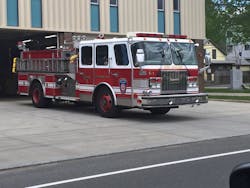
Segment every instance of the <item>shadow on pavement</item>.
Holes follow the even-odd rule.
[[[3,101],[17,101],[24,100],[28,100],[31,98],[27,96],[21,96],[13,95],[11,96],[0,96],[0,102]]]
[[[125,109],[127,110],[122,110],[117,117],[113,118],[114,120],[125,120],[138,122],[153,123],[158,123],[167,122],[165,123],[174,122],[193,121],[202,119],[199,115],[195,116],[191,116],[183,115],[183,113],[178,114],[178,109],[174,109],[170,110],[170,112],[165,115],[152,115],[149,111],[137,109]],[[54,103],[47,108],[42,108],[39,110],[43,110],[58,111],[67,112],[81,115],[83,114],[93,116],[97,116],[98,118],[102,118],[95,110],[93,106],[91,104],[87,103],[76,104],[71,102],[65,102],[60,103]],[[19,105],[29,106],[32,108],[36,108],[32,105],[32,101],[28,101],[24,103],[20,103]],[[107,118],[103,118],[104,122]],[[108,120],[113,119],[108,117]]]

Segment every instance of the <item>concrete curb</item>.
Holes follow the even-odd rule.
[[[209,101],[215,101],[228,102],[242,103],[250,103],[250,100],[237,100],[223,99],[209,99]]]

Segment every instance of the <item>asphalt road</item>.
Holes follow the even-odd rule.
[[[120,153],[60,162],[14,169],[0,172],[0,188],[15,188],[32,186],[37,187],[66,187],[109,188],[113,187],[126,188],[161,188],[165,187],[176,188],[229,188],[229,176],[232,170],[236,165],[250,161],[250,135],[205,141],[162,147]],[[53,186],[45,185],[48,183],[53,183]]]

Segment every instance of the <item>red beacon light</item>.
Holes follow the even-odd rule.
[[[169,34],[171,35],[167,35],[167,38],[182,39],[187,39],[187,35],[179,35]]]

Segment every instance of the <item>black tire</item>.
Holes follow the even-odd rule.
[[[31,96],[33,105],[38,108],[42,108],[46,107],[50,104],[51,100],[44,97],[44,95],[42,87],[40,83],[35,83],[32,88],[31,91]]]
[[[170,108],[152,108],[154,109],[150,109],[152,115],[164,115],[170,111]]]
[[[114,103],[114,99],[113,95],[109,89],[104,87],[98,90],[98,93],[95,102],[95,107],[97,111],[101,116],[110,118],[112,117],[116,117],[118,113],[118,109],[115,105]]]

